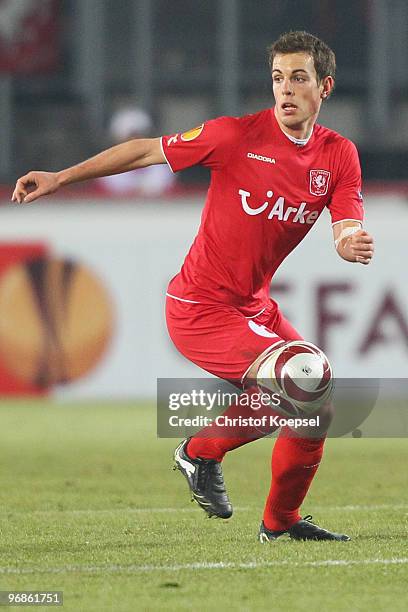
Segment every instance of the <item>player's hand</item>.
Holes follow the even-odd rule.
[[[355,259],[356,262],[366,265],[370,263],[374,253],[374,242],[373,238],[366,230],[360,230],[351,235],[349,245],[350,250]]]
[[[11,201],[21,203],[30,203],[42,196],[55,192],[58,188],[60,186],[58,181],[57,174],[52,172],[31,171],[17,180],[15,188],[12,196]]]

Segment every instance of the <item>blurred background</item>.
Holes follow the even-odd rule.
[[[406,377],[408,361],[408,292],[403,265],[407,258],[408,180],[408,3],[404,0],[283,0],[279,2],[238,0],[208,0],[204,2],[151,0],[0,0],[0,198],[0,395],[52,394],[62,398],[110,397],[115,398],[154,397],[157,377],[204,375],[175,352],[166,336],[163,309],[167,280],[178,271],[198,225],[208,177],[207,170],[195,167],[174,178],[165,166],[156,174],[142,173],[76,186],[27,208],[9,204],[11,188],[17,177],[31,169],[57,170],[77,162],[114,143],[128,138],[184,131],[214,116],[251,113],[273,104],[266,49],[283,31],[305,29],[323,38],[336,52],[338,68],[335,94],[323,107],[319,122],[338,131],[358,144],[363,169],[367,227],[377,239],[377,258],[369,268],[342,263],[333,250],[329,218],[325,215],[311,235],[281,268],[271,292],[302,334],[328,351],[338,376],[377,377]]]
[[[169,133],[200,123],[203,119],[224,114],[243,115],[271,104],[271,86],[265,48],[282,32],[292,29],[305,29],[323,38],[336,52],[338,67],[336,94],[324,110],[321,121],[353,139],[359,145],[366,179],[405,179],[408,123],[408,6],[406,0],[283,0],[279,2],[238,0],[208,0],[201,2],[178,0],[170,6],[163,0],[0,0],[1,146],[1,177],[6,183],[31,167],[61,168],[91,154],[107,144],[107,129],[112,113],[123,104],[134,103],[150,113],[156,134]]]

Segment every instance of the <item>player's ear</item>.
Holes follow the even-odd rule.
[[[334,81],[333,77],[329,75],[325,77],[322,81],[321,86],[322,86],[321,97],[323,100],[328,98],[330,95],[334,87]]]

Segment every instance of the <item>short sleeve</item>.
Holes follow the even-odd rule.
[[[161,137],[162,150],[170,169],[174,172],[196,165],[202,165],[214,170],[220,169],[227,163],[239,141],[239,126],[238,119],[231,117],[222,117],[209,121],[186,132]]]
[[[338,174],[335,187],[328,205],[333,224],[345,220],[354,220],[362,222],[364,217],[363,199],[361,189],[361,169],[358,154],[355,145],[350,141],[344,140],[340,155]]]

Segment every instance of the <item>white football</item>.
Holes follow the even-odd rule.
[[[332,369],[326,355],[317,347],[311,343],[303,341],[290,341],[281,345],[266,357],[259,367],[257,380],[260,387],[270,392],[277,393],[285,400],[289,401],[294,408],[293,412],[310,414],[315,412],[328,401],[333,389],[333,380]],[[284,401],[282,407],[285,412],[291,412]]]

